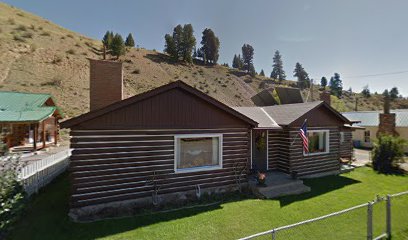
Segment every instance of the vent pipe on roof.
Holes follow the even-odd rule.
[[[123,100],[123,75],[122,64],[121,62],[117,62],[101,60],[89,59],[90,63],[90,109],[91,111],[99,109],[109,105],[116,102]]]

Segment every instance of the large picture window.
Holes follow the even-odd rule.
[[[329,152],[329,131],[327,130],[313,130],[308,132],[309,146],[309,151],[308,155],[311,155],[324,154]]]
[[[175,136],[175,172],[188,171],[196,171],[214,169],[218,168],[222,168],[222,135],[218,134],[214,134],[208,135],[204,134],[202,135],[181,135]]]

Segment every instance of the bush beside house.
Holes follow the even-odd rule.
[[[13,225],[19,218],[24,208],[25,204],[25,195],[24,190],[22,184],[18,181],[18,177],[17,173],[21,165],[18,156],[4,155],[0,157],[0,239],[5,238],[6,233],[10,230]],[[0,149],[4,149],[4,144],[0,141]]]
[[[396,164],[403,159],[404,155],[404,149],[406,145],[406,141],[402,138],[396,137],[389,135],[381,135],[377,140],[374,145],[374,147],[372,151],[373,155],[373,167],[376,171],[384,173],[389,173],[395,170]]]

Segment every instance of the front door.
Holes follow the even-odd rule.
[[[256,171],[262,172],[266,172],[267,170],[267,130],[261,130],[257,129],[252,131],[252,168]]]

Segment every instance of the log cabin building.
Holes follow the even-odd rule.
[[[173,82],[144,93],[123,100],[122,75],[122,63],[96,60],[90,60],[90,83],[91,111],[62,123],[61,127],[70,128],[72,153],[70,166],[72,189],[70,214],[74,219],[89,215],[97,214],[101,209],[114,208],[121,208],[125,206],[142,207],[154,204],[178,201],[188,198],[198,198],[203,192],[216,193],[239,189],[246,181],[251,168],[257,171],[279,170],[288,173],[296,172],[300,176],[319,173],[339,173],[340,135],[344,125],[351,123],[328,104],[323,102],[302,103],[280,106],[232,108],[180,81]],[[304,155],[297,133],[306,117],[309,123],[311,146],[310,154]]]
[[[59,125],[58,121],[63,117],[61,111],[56,105],[54,100],[51,95],[47,94],[12,92],[8,92],[0,91],[0,133],[1,139],[11,151],[19,152],[34,151],[58,144],[58,134]]]

